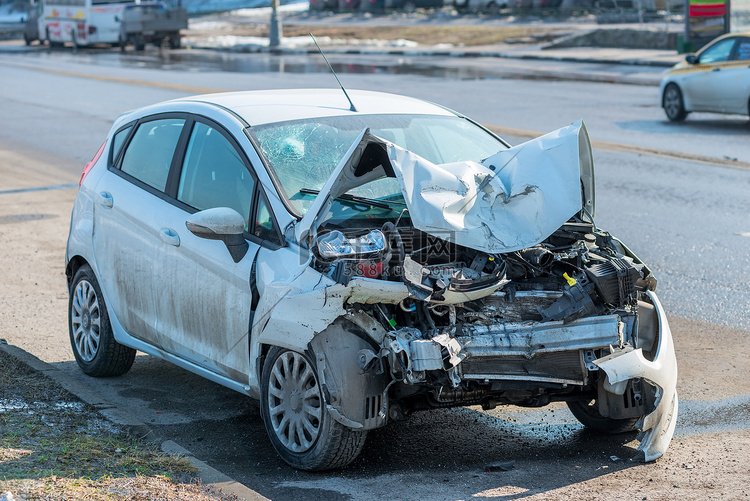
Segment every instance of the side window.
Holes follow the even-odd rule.
[[[723,62],[729,60],[729,58],[736,40],[735,38],[728,38],[719,42],[705,50],[700,56],[699,61],[701,64],[705,64],[719,62]]]
[[[132,128],[132,125],[119,131],[114,135],[112,145],[111,153],[110,162],[114,162],[117,157],[124,142]]]
[[[281,244],[273,218],[267,204],[265,196],[260,195],[256,209],[253,233],[255,236],[276,244]]]
[[[738,43],[736,50],[735,57],[736,60],[741,60],[743,61],[750,60],[750,38],[741,38]]]
[[[245,231],[248,231],[247,221],[249,217],[254,187],[254,181],[240,155],[231,143],[217,130],[203,123],[196,122],[188,144],[178,187],[177,199],[199,210],[218,207],[230,207],[240,213],[246,221]]]
[[[181,119],[161,119],[142,123],[138,127],[124,154],[121,166],[122,171],[159,190],[164,191],[172,160],[185,120]]]

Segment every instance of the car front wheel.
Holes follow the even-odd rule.
[[[93,272],[88,265],[83,265],[75,274],[70,291],[68,314],[70,340],[75,359],[84,373],[96,377],[118,376],[128,372],[134,361],[136,350],[117,343],[114,338],[103,296]]]
[[[602,416],[599,412],[597,401],[592,399],[587,401],[571,401],[567,402],[568,407],[577,420],[586,427],[601,433],[614,434],[631,432],[637,430],[635,425],[639,418],[616,419]]]
[[[307,355],[276,347],[271,349],[264,362],[261,381],[261,413],[272,444],[282,459],[295,468],[312,471],[340,468],[347,465],[358,456],[365,442],[366,432],[355,431],[333,420],[326,409],[316,370]]]
[[[666,86],[663,97],[663,107],[667,116],[670,121],[683,121],[686,117],[688,113],[685,109],[682,93],[677,85],[671,83]]]

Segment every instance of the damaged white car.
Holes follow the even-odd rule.
[[[585,426],[605,432],[640,430],[640,447],[648,461],[663,455],[672,437],[677,414],[676,363],[667,317],[655,294],[656,281],[650,269],[623,243],[594,224],[594,178],[591,149],[585,127],[579,122],[514,148],[467,118],[436,105],[389,94],[353,91],[350,103],[340,91],[300,90],[211,94],[162,103],[120,116],[94,159],[86,167],[73,211],[66,258],[70,295],[69,320],[71,344],[79,367],[94,377],[127,373],[139,349],[260,400],[262,417],[274,447],[288,464],[311,471],[342,467],[357,458],[368,431],[398,421],[419,410],[469,405],[491,408],[506,404],[535,407],[562,400]]]

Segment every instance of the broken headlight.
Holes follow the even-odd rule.
[[[387,248],[386,240],[384,234],[379,230],[372,230],[367,234],[355,237],[348,237],[338,230],[334,230],[320,236],[316,240],[316,246],[320,257],[326,260],[349,259],[357,259],[373,257],[379,255],[384,252]]]

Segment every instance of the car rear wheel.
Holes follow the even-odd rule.
[[[688,113],[685,111],[683,96],[678,86],[670,83],[666,86],[663,97],[663,107],[667,116],[670,121],[683,121],[686,117]]]
[[[84,373],[96,377],[118,376],[128,372],[134,361],[136,350],[120,344],[115,341],[102,294],[92,270],[88,265],[83,265],[75,274],[70,291],[68,314],[70,341],[76,361]]]
[[[287,463],[298,469],[314,471],[339,468],[347,465],[358,456],[365,442],[366,432],[355,431],[333,420],[326,409],[316,370],[307,355],[275,347],[267,355],[263,368],[261,380],[261,411],[265,426],[275,450]]]
[[[614,434],[631,432],[636,430],[636,423],[640,418],[615,419],[603,416],[599,413],[597,401],[592,399],[587,401],[571,401],[567,402],[568,407],[577,420],[586,427],[601,433]]]

